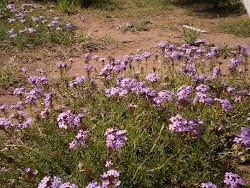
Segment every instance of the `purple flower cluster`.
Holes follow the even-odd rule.
[[[13,94],[22,95],[20,94],[25,94],[25,88],[15,88],[14,92],[13,93]]]
[[[71,184],[70,182],[62,183],[61,182],[61,178],[59,177],[54,176],[52,179],[50,176],[45,176],[38,185],[38,187],[36,188],[77,188],[79,187],[75,184]]]
[[[69,86],[72,87],[81,83],[85,81],[86,80],[87,80],[85,76],[83,74],[82,76],[76,77],[74,80],[70,81],[69,82]]]
[[[52,92],[48,93],[45,93],[44,95],[45,97],[44,102],[44,106],[49,106],[51,104],[52,100]]]
[[[35,85],[40,84],[44,85],[48,83],[48,80],[47,76],[43,75],[45,76],[38,77],[40,76],[33,76],[28,79],[28,82],[33,83]]]
[[[3,117],[4,118],[0,118],[0,125],[1,129],[7,129],[11,124],[11,120],[10,122],[7,118]]]
[[[197,93],[196,91],[196,95],[197,97],[199,102],[203,103],[212,104],[214,103],[214,99],[211,94],[206,93],[209,92],[209,86],[201,84],[200,85],[196,87]]]
[[[232,188],[238,188],[239,183],[241,186],[244,182],[240,177],[238,174],[230,172],[226,172],[225,174],[225,178],[223,182],[228,185]]]
[[[193,133],[198,134],[201,132],[202,132],[201,124],[203,124],[203,121],[200,119],[197,121],[192,120],[188,121],[179,114],[177,114],[177,115],[170,118],[170,121],[173,123],[169,125],[169,130],[175,131],[178,132],[189,132]]]
[[[127,137],[126,135],[127,131],[125,130],[118,130],[115,128],[108,128],[105,133],[106,137],[107,135],[106,146],[112,148],[114,150],[116,150],[124,146],[125,144],[126,139],[127,141]]]
[[[221,104],[222,108],[224,108],[226,112],[230,113],[234,108],[232,104],[231,104],[229,100],[225,99],[223,99],[215,98],[214,100],[219,102]]]
[[[50,110],[52,109],[44,108],[41,112],[40,114],[42,119],[46,117],[48,115],[50,115],[48,114],[52,111]]]
[[[208,182],[206,183],[202,183],[201,186],[203,188],[218,188],[217,185],[213,184],[211,183],[213,182]]]
[[[35,176],[38,172],[38,170],[31,170],[29,167],[25,169],[25,173],[26,171],[27,173],[28,178],[34,178]]]
[[[192,86],[190,86],[184,85],[180,87],[177,91],[176,96],[177,104],[181,106],[183,106],[190,105],[192,102],[191,98],[190,100],[191,95],[194,91]]]
[[[174,93],[167,90],[163,90],[159,92],[158,92],[156,97],[153,98],[155,99],[153,99],[155,103],[154,105],[160,108],[164,107],[166,106],[166,102],[169,102],[173,100]]]
[[[119,96],[125,98],[123,99],[127,99],[127,95],[128,91],[125,89],[121,87],[112,87],[109,89],[105,89],[106,94],[107,92],[108,97],[114,97]]]
[[[86,143],[86,139],[89,137],[90,137],[89,131],[87,131],[79,130],[78,134],[76,136],[77,140],[75,139],[71,142],[69,144],[69,148],[76,150],[77,148],[77,143],[79,140],[79,144],[80,143],[82,148],[86,148],[87,147]]]
[[[39,88],[37,87],[35,88],[29,92],[29,93],[26,97],[26,98],[25,102],[31,104],[36,105],[36,100],[37,100],[39,95],[42,94],[42,90]]]
[[[241,143],[245,145],[245,146],[249,148],[250,146],[250,133],[249,128],[245,127],[241,127],[241,132],[236,136],[238,137],[235,137],[233,141],[237,143]]]
[[[84,116],[85,115],[81,114],[75,115],[71,113],[71,110],[67,110],[66,108],[62,114],[61,112],[57,118],[59,128],[63,128],[66,129],[70,128],[79,127],[80,125],[80,118]]]
[[[146,76],[146,80],[148,80],[152,83],[156,82],[162,79],[161,78],[158,74],[159,73],[151,73],[153,74],[149,74]]]
[[[120,185],[121,183],[122,182],[116,179],[118,178],[120,174],[117,170],[112,169],[108,171],[103,173],[102,175],[101,173],[101,177],[108,180],[106,182],[107,184],[105,185],[113,185],[111,184],[115,185],[115,187],[121,186]]]

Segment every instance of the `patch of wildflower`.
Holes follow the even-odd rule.
[[[79,187],[75,184],[71,184],[70,182],[63,183],[61,182],[61,178],[59,177],[54,176],[52,179],[50,176],[45,176],[38,185],[38,187],[36,188],[47,188],[49,187],[58,188],[56,187],[60,188],[58,187],[63,188],[77,188]]]
[[[27,177],[30,178],[34,178],[38,172],[38,170],[31,170],[29,166],[28,168],[25,169],[25,172],[27,172]]]
[[[175,131],[178,132],[189,132],[193,133],[198,134],[202,131],[201,124],[203,124],[203,121],[200,119],[197,121],[192,120],[188,121],[179,114],[177,114],[177,115],[170,118],[170,121],[173,123],[169,125],[169,130]]]
[[[242,185],[244,182],[240,177],[238,174],[230,172],[226,172],[225,174],[225,178],[223,182],[228,185],[232,188],[238,188],[238,185]]]
[[[46,8],[31,4],[24,4],[20,6],[16,6],[12,7],[12,3],[11,6],[7,5],[5,10],[3,7],[2,12],[4,16],[1,19],[2,22],[6,22],[12,26],[11,30],[7,31],[8,35],[5,37],[8,41],[7,37],[10,38],[13,44],[21,47],[25,47],[29,46],[28,43],[32,43],[36,45],[41,44],[46,42],[67,43],[67,40],[71,40],[70,37],[63,37],[68,36],[73,34],[73,30],[76,26],[70,22],[59,21],[60,17],[54,17],[55,12],[51,9],[49,14]],[[38,16],[37,13],[44,14]]]
[[[77,140],[75,139],[69,143],[69,148],[76,150],[77,148],[77,143],[79,142],[82,148],[86,148],[87,147],[86,142],[87,138],[90,137],[89,131],[79,130],[78,134],[76,136]]]
[[[126,139],[127,141],[127,131],[125,130],[119,130],[115,128],[108,128],[105,133],[105,136],[107,136],[106,145],[108,147],[113,148],[111,149],[116,150],[124,146],[125,144]]]
[[[182,85],[184,86],[182,86],[177,90],[176,97],[176,103],[179,105],[183,106],[190,105],[192,103],[192,99],[190,99],[191,95],[194,91],[192,86]]]
[[[237,143],[241,143],[245,145],[245,146],[249,148],[250,146],[250,132],[249,128],[245,127],[241,127],[241,131],[242,132],[238,133],[237,137],[235,137],[233,141]]]
[[[223,99],[215,98],[214,100],[219,102],[221,105],[223,109],[225,109],[226,112],[230,113],[234,108],[232,104],[231,104],[229,100],[225,99]]]
[[[161,78],[158,74],[159,73],[151,73],[153,74],[149,74],[146,76],[146,80],[148,80],[153,83],[158,81],[162,79]]]
[[[107,180],[107,182],[106,180],[107,185],[112,185],[112,184],[116,186],[114,187],[116,187],[120,186],[121,183],[122,182],[116,179],[120,176],[120,173],[116,170],[112,169],[108,171],[103,173],[102,175],[101,173],[101,177]]]
[[[69,110],[65,109],[64,112],[60,113],[57,118],[59,128],[63,128],[66,129],[70,128],[79,127],[80,125],[80,118],[84,116],[83,114],[79,114],[75,115],[71,113],[71,110]]]
[[[214,184],[211,183],[213,182],[208,182],[206,183],[202,183],[201,186],[203,188],[218,188],[218,186]]]

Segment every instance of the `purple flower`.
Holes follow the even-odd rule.
[[[63,128],[66,129],[69,127],[67,126],[72,126],[73,124],[73,120],[74,116],[71,112],[70,110],[64,110],[64,112],[59,114],[59,116],[57,118],[59,128]]]
[[[134,108],[134,109],[139,107],[136,105],[132,105],[130,102],[128,105],[129,108]]]
[[[108,168],[112,166],[113,165],[112,161],[106,161],[105,167],[109,167]]]
[[[114,177],[115,178],[119,177],[120,174],[119,173],[117,170],[112,169],[108,171],[103,173],[101,176],[103,178]]]
[[[164,48],[168,46],[168,41],[161,41],[159,44],[155,45],[156,47],[159,46],[159,47],[164,49]]]
[[[79,187],[75,184],[71,184],[70,182],[68,182],[61,184],[61,178],[59,177],[54,176],[53,179],[49,176],[45,176],[38,185],[38,187],[36,188],[49,188],[47,187],[56,188],[77,188]]]
[[[16,19],[12,18],[14,19],[11,18],[9,18],[7,19],[9,23],[17,22],[16,21]]]
[[[202,128],[201,128],[200,124],[203,124],[203,121],[200,119],[197,121],[192,120],[188,121],[179,114],[177,114],[177,115],[170,118],[170,121],[173,123],[169,125],[169,130],[175,131],[178,132],[189,132],[197,134],[201,132],[202,132]]]
[[[94,66],[88,65],[90,64],[85,64],[85,69],[87,73],[89,73],[93,67]]]
[[[233,58],[230,60],[233,65],[236,66],[237,66],[243,63],[241,58],[239,57],[235,58]]]
[[[9,38],[17,38],[17,34],[13,34],[9,36],[11,37]]]
[[[32,76],[34,77],[30,77],[28,80],[28,82],[35,84],[35,85],[40,84],[44,85],[48,83],[48,79],[47,76],[40,76],[42,77],[36,76]]]
[[[51,111],[51,109],[45,108],[41,111],[40,116],[41,114],[41,118],[45,118]]]
[[[97,186],[97,182],[91,182],[91,184],[90,182],[86,188],[96,188]]]
[[[232,188],[238,188],[237,184],[238,186],[238,184],[242,185],[244,182],[240,177],[238,174],[230,172],[226,172],[225,174],[225,178],[223,182],[228,185]]]
[[[128,22],[126,23],[126,27],[132,27],[132,24]]]
[[[115,128],[108,128],[105,133],[106,137],[107,135],[106,146],[112,148],[114,150],[116,150],[124,146],[125,144],[126,139],[127,141],[127,137],[126,135],[127,131],[125,130],[118,130]]]
[[[85,76],[83,75],[79,77],[76,77],[74,80],[70,81],[69,82],[69,86],[72,87],[75,85],[77,85],[85,81],[86,80],[87,80]]]
[[[193,92],[194,91],[192,86],[190,86],[184,85],[180,87],[177,91],[176,97],[177,103],[178,104],[182,106],[186,105],[187,104],[191,105],[190,104],[192,103],[192,99],[191,101],[190,97]]]
[[[81,145],[81,147],[86,148],[87,147],[86,143],[86,139],[89,137],[90,137],[89,131],[87,131],[79,130],[78,135],[77,133],[76,137],[79,141]]]
[[[214,103],[214,99],[211,94],[209,94],[201,92],[196,92],[196,96],[197,96],[199,102],[204,103],[210,104],[210,105]]]
[[[45,106],[49,106],[52,101],[51,97],[52,99],[52,93],[46,93],[45,95],[44,93],[45,99],[44,100],[44,104]]]
[[[201,84],[200,85],[196,87],[196,90],[200,92],[205,93],[209,91],[209,86]]]
[[[34,33],[32,34],[36,33],[36,29],[30,28],[28,28],[28,32],[30,33]]]
[[[26,22],[26,19],[20,19],[21,24],[22,23]]]
[[[25,88],[16,88],[13,93],[14,94],[21,95],[19,94],[24,94],[25,92]]]
[[[71,58],[67,59],[72,63],[76,62],[75,61],[75,59]]]
[[[4,117],[2,118],[0,118],[0,127],[2,127],[2,126],[6,129],[10,126],[11,122],[12,121],[10,121]]]
[[[42,73],[44,72],[43,69],[39,68],[41,69],[37,69],[36,71]]]
[[[38,185],[38,187],[36,188],[46,188],[47,186],[47,184],[50,180],[50,176],[45,176]]]
[[[69,22],[66,24],[66,27],[70,28],[74,28],[75,26],[73,23]]]
[[[111,89],[105,89],[105,91],[108,95],[108,97],[113,97],[118,96],[126,98],[127,96],[128,91],[126,89],[119,87],[114,88],[114,87],[109,88]]]
[[[22,68],[22,72],[26,73],[25,72],[28,70],[26,68]]]
[[[150,58],[152,54],[148,53],[149,52],[144,52],[142,55],[147,59],[149,59]]]
[[[86,59],[90,60],[91,58],[91,57],[90,53],[86,53],[84,54],[83,54]]]
[[[161,77],[157,74],[159,73],[151,73],[153,74],[148,74],[145,79],[148,80],[153,83],[159,81],[157,80],[161,80]]]
[[[73,141],[69,143],[69,148],[76,150],[77,148],[77,140],[75,138]]]
[[[63,30],[61,27],[57,27],[56,30],[60,31],[64,31]]]
[[[168,102],[173,100],[172,98],[174,95],[175,94],[167,90],[164,90],[157,93],[159,94],[153,99],[155,103],[155,106],[160,107],[164,107],[167,101]]]
[[[248,147],[249,149],[250,145],[250,132],[248,128],[246,127],[241,127],[241,131],[242,132],[238,133],[237,137],[235,137],[233,141],[237,143],[241,143]]]
[[[16,105],[12,105],[11,104],[10,109],[19,109],[24,108],[24,105],[22,101],[19,101],[19,103],[18,101]]]
[[[15,7],[15,5],[13,4],[9,4],[5,7],[8,9],[14,9]]]
[[[6,33],[13,34],[14,33],[14,29],[13,28],[11,29]]]
[[[35,176],[38,172],[38,170],[31,170],[29,167],[25,169],[25,173],[26,171],[27,173],[28,178],[34,178]]]
[[[39,21],[39,18],[38,18],[34,16],[32,16],[32,21],[35,22]]]
[[[177,115],[170,118],[170,121],[173,123],[169,125],[169,130],[172,130],[178,132],[184,132],[188,129],[186,128],[187,126],[188,121],[181,116],[182,115],[177,114]]]
[[[225,99],[222,99],[216,98],[213,100],[220,102],[220,103],[222,107],[223,108],[224,108],[226,112],[231,112],[234,108],[232,104],[231,104],[229,100]]]
[[[57,62],[57,67],[60,68],[64,68],[68,65],[61,62],[59,62],[58,64]]]
[[[206,183],[202,183],[201,186],[203,188],[218,188],[217,185],[213,184],[211,183],[213,182],[208,182]]]
[[[220,68],[218,67],[214,67],[212,70],[212,74],[211,79],[214,79],[222,75],[221,72]]]

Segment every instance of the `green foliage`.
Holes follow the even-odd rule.
[[[0,69],[0,88],[4,89],[8,89],[14,82],[16,78],[16,73],[14,65],[10,63],[8,63],[8,64],[1,68]]]
[[[124,26],[120,28],[122,32],[123,30],[123,32],[130,31],[147,31],[148,29],[147,25],[151,23],[150,20],[140,20],[142,21],[135,22],[131,22],[131,26]]]
[[[59,0],[58,2],[58,6],[60,9],[61,10],[64,12],[71,14],[74,14],[76,12],[75,7],[75,1],[65,0]]]
[[[183,33],[181,39],[187,43],[188,44],[195,45],[195,41],[200,37],[201,32],[189,29],[183,28]]]
[[[153,8],[153,9],[158,11],[159,10],[170,10],[172,8],[170,3],[169,1],[161,0],[133,0],[134,4],[135,3],[137,7],[142,8],[149,8],[149,7]]]
[[[231,21],[222,23],[222,22],[218,24],[218,29],[223,32],[229,33],[237,36],[244,37],[250,37],[250,20],[246,19],[243,19],[239,21]]]

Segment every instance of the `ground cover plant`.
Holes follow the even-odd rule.
[[[250,37],[250,21],[248,20],[241,20],[237,22],[235,21],[231,21],[224,23],[219,23],[218,25],[218,29],[224,32],[226,32],[237,36],[246,37]]]
[[[177,186],[181,187],[237,187],[243,184],[244,174],[235,174],[235,168],[238,164],[249,162],[249,149],[250,143],[249,122],[250,118],[249,107],[249,93],[248,59],[249,53],[246,45],[236,45],[234,49],[227,51],[211,45],[205,39],[196,40],[194,45],[184,44],[180,46],[175,46],[167,41],[163,41],[155,45],[157,52],[153,54],[146,52],[136,55],[124,55],[124,59],[117,59],[110,56],[105,58],[88,53],[84,54],[83,65],[86,74],[69,77],[68,73],[75,60],[70,58],[67,62],[55,62],[61,75],[59,79],[49,80],[45,70],[39,68],[36,75],[26,78],[30,85],[26,87],[16,88],[12,93],[19,97],[21,101],[9,106],[1,103],[2,116],[0,120],[1,131],[2,129],[0,154],[1,160],[1,186],[10,187],[151,187]],[[21,69],[26,75],[26,68]],[[225,55],[231,58],[225,60]]]
[[[76,36],[74,32],[75,26],[73,23],[66,21],[61,19],[53,9],[54,5],[46,6],[37,5],[31,4],[23,4],[19,7],[14,4],[8,4],[2,3],[0,14],[0,37],[1,45],[7,45],[17,47],[21,49],[29,47],[38,46],[49,42],[53,44],[56,43],[60,44],[71,45],[75,42]]]

